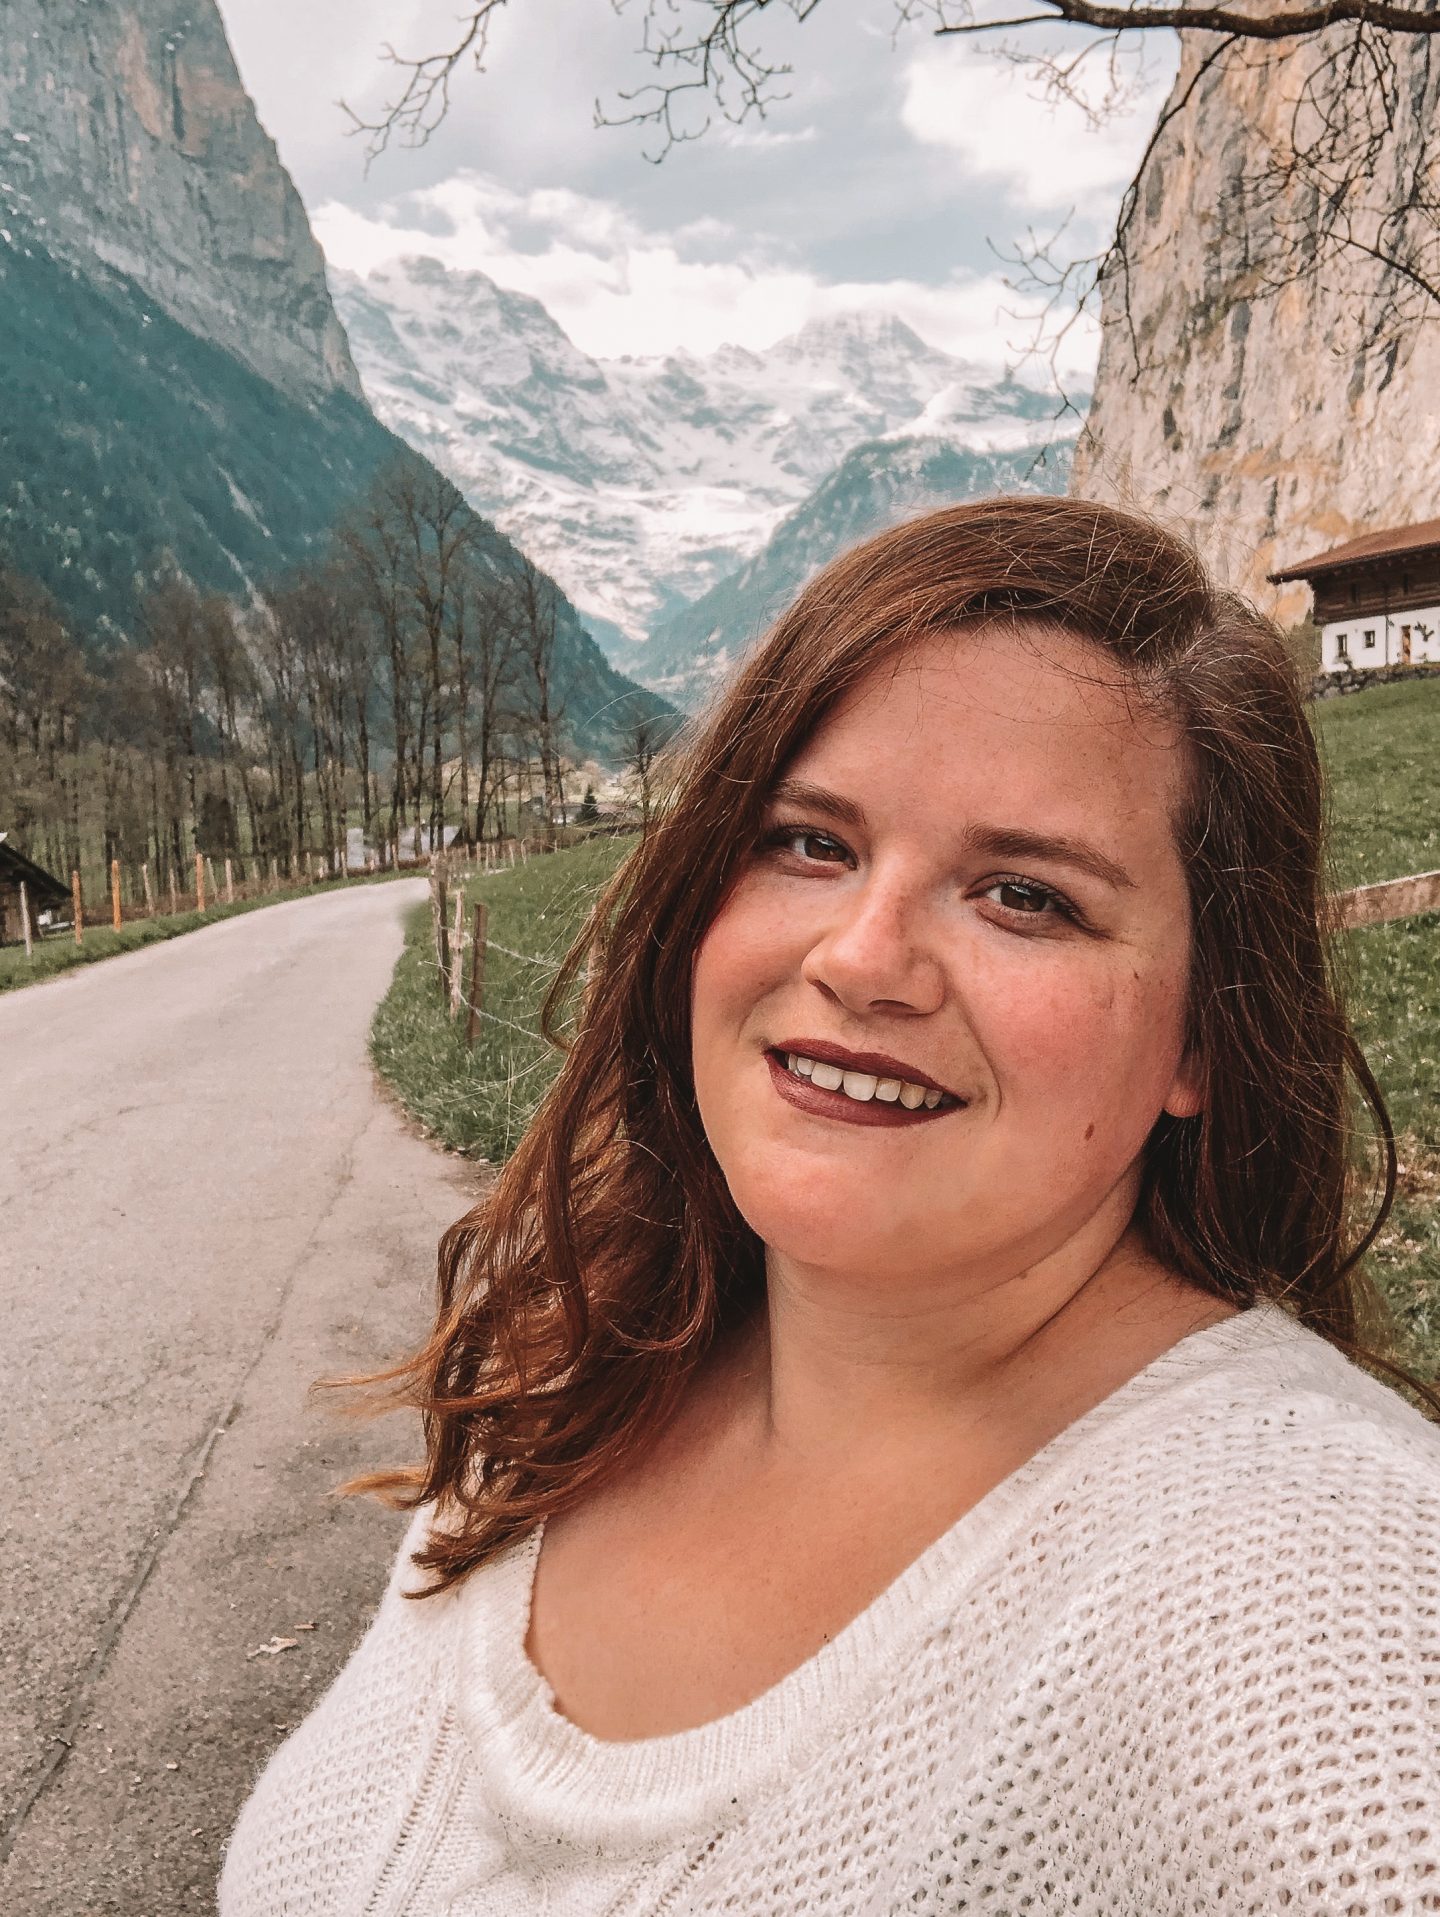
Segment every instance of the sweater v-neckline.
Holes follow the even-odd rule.
[[[1315,1338],[1278,1305],[1263,1302],[1182,1338],[1055,1436],[966,1511],[836,1635],[759,1696],[725,1716],[673,1734],[625,1742],[597,1739],[561,1715],[552,1689],[525,1651],[542,1526],[466,1581],[460,1592],[456,1680],[460,1718],[477,1765],[479,1788],[517,1840],[602,1849],[606,1855],[664,1849],[737,1820],[782,1777],[800,1771],[844,1723],[863,1716],[872,1697],[893,1680],[896,1662],[941,1622],[961,1590],[983,1577],[1062,1476],[1118,1422],[1191,1382],[1212,1377],[1216,1368],[1289,1341],[1298,1364]]]

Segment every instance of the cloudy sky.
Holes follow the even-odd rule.
[[[396,85],[380,51],[387,40],[403,53],[433,52],[451,36],[463,0],[219,0],[245,80],[335,264],[362,271],[402,252],[425,252],[540,298],[581,347],[599,356],[711,349],[727,340],[762,348],[814,316],[857,310],[896,312],[935,344],[991,364],[1013,362],[1033,334],[1033,297],[1008,286],[1003,258],[1029,233],[1050,236],[1066,222],[1063,246],[1083,254],[1104,237],[1169,77],[1169,47],[1153,45],[1134,81],[1135,109],[1096,127],[1077,106],[1046,104],[1033,78],[970,42],[897,25],[896,0],[829,0],[802,26],[787,15],[766,24],[766,51],[793,64],[787,98],[738,128],[721,122],[655,164],[656,134],[637,126],[594,126],[596,102],[613,119],[655,75],[641,48],[646,0],[512,0],[493,31],[485,72],[458,78],[450,117],[425,147],[391,149],[369,163],[338,102],[371,117]],[[1071,348],[1072,366],[1091,349],[1083,333]]]

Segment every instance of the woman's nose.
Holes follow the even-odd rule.
[[[901,888],[870,884],[835,902],[837,913],[807,953],[801,968],[803,978],[856,1014],[877,1009],[932,1012],[944,1001],[945,971],[927,917],[918,903]]]

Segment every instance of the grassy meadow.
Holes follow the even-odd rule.
[[[500,1163],[513,1149],[553,1076],[557,1062],[536,1031],[540,997],[598,890],[634,844],[633,838],[605,838],[471,881],[469,895],[488,904],[485,1013],[473,1053],[442,1010],[436,985],[428,906],[414,914],[391,989],[376,1015],[371,1042],[374,1063],[413,1115],[444,1145],[475,1158]],[[1373,1267],[1392,1307],[1404,1357],[1431,1376],[1440,1373],[1440,913],[1348,933],[1342,953],[1358,1034],[1389,1102],[1399,1139],[1401,1172],[1397,1206],[1373,1257]],[[1311,707],[1330,781],[1332,882],[1338,888],[1440,868],[1440,682],[1439,678],[1380,687]]]

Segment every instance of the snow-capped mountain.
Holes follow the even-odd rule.
[[[983,452],[1007,452],[1041,444],[1052,435],[1053,398],[938,351],[896,318],[863,314],[814,322],[762,353],[728,345],[709,355],[599,361],[579,350],[539,302],[428,258],[407,258],[360,276],[333,272],[334,293],[368,397],[383,421],[450,474],[471,500],[557,577],[613,658],[629,672],[628,644],[666,622],[760,551],[777,526],[860,444],[894,433],[917,434]]]
[[[743,653],[817,571],[843,549],[881,528],[935,507],[999,492],[1063,492],[1068,480],[1073,442],[1064,440],[1038,450],[972,451],[938,437],[901,436],[856,446],[806,501],[787,516],[758,554],[625,654],[627,673],[682,708],[693,711],[731,671]]]

